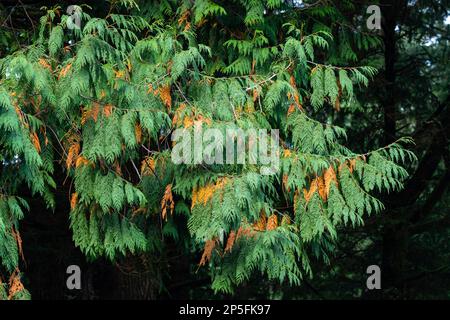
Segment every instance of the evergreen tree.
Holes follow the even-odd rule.
[[[380,39],[373,34],[354,31],[346,25],[343,10],[355,9],[353,2],[309,4],[281,0],[189,1],[146,1],[139,5],[132,0],[112,1],[107,16],[89,16],[87,6],[80,13],[81,29],[74,27],[72,18],[59,7],[49,8],[41,19],[35,42],[0,59],[0,250],[2,277],[11,281],[0,283],[0,297],[16,299],[29,297],[20,280],[19,261],[22,251],[19,222],[32,209],[22,195],[25,189],[42,198],[50,209],[55,206],[54,191],[61,182],[54,179],[55,165],[63,167],[71,184],[69,220],[75,244],[90,259],[105,257],[113,261],[131,254],[163,254],[169,239],[189,251],[202,253],[199,266],[208,269],[214,291],[229,293],[256,273],[272,280],[295,285],[312,276],[311,260],[327,261],[339,240],[338,230],[344,226],[360,227],[368,215],[379,213],[384,207],[379,195],[401,190],[408,174],[402,165],[414,162],[415,155],[403,147],[412,139],[401,138],[373,150],[353,151],[346,146],[346,131],[332,122],[338,112],[358,106],[356,90],[370,86],[370,81],[377,73],[377,65],[359,65],[358,53],[380,46]],[[175,164],[171,159],[173,130],[182,129],[191,136],[199,129],[280,129],[280,171],[273,175],[264,175],[259,164]]]

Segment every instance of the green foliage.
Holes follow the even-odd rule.
[[[5,269],[11,273],[18,265],[18,248],[13,233],[27,206],[16,194],[22,184],[43,197],[52,207],[51,189],[56,187],[52,177],[54,161],[61,160],[73,185],[69,218],[75,244],[91,259],[105,256],[112,260],[131,254],[164,250],[164,235],[195,251],[214,242],[214,252],[205,247],[204,255],[213,279],[213,290],[229,293],[257,272],[263,273],[268,279],[298,285],[305,276],[312,276],[309,253],[310,247],[319,246],[318,252],[327,252],[322,240],[336,241],[339,225],[362,225],[364,214],[379,212],[383,206],[370,192],[387,192],[400,189],[407,173],[398,163],[415,157],[400,145],[403,140],[375,151],[359,154],[353,153],[342,145],[345,132],[341,128],[315,120],[314,115],[331,112],[339,101],[348,102],[353,98],[354,85],[368,85],[376,70],[371,67],[343,66],[322,59],[336,43],[330,31],[317,25],[297,27],[294,23],[282,24],[284,12],[295,14],[296,10],[281,1],[238,1],[221,5],[209,0],[197,1],[167,1],[158,6],[153,2],[143,5],[142,12],[152,12],[147,19],[138,12],[134,1],[120,1],[131,14],[123,14],[115,2],[108,16],[92,18],[84,13],[82,30],[74,33],[66,28],[67,15],[58,19],[51,9],[42,20],[39,39],[48,38],[48,43],[39,42],[1,60],[0,119],[1,159],[4,163],[0,177],[0,256]],[[172,130],[183,127],[191,134],[199,127],[268,129],[281,128],[284,146],[281,171],[273,176],[262,175],[258,165],[174,165],[170,158]],[[338,14],[331,7],[311,8],[311,14],[321,17],[327,12]],[[240,230],[245,232],[227,250],[225,238]],[[230,8],[242,12],[237,22],[231,22]],[[60,150],[63,158],[53,155],[54,149]],[[271,222],[257,228],[267,217]],[[354,59],[347,53],[343,62]],[[20,162],[11,163],[16,154]],[[334,178],[329,176],[331,168],[335,174]]]

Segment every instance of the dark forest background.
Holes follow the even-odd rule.
[[[448,191],[450,180],[450,122],[449,70],[450,14],[448,1],[414,0],[383,0],[379,2],[382,12],[382,30],[378,31],[383,44],[365,53],[356,53],[360,62],[371,61],[380,66],[380,71],[367,88],[357,93],[362,107],[350,112],[344,110],[336,115],[336,123],[347,129],[350,148],[357,151],[372,149],[391,142],[402,136],[412,136],[415,141],[414,151],[420,160],[408,170],[411,175],[403,191],[381,197],[387,209],[381,214],[369,217],[364,227],[340,232],[339,246],[329,265],[314,265],[314,279],[304,281],[300,287],[285,286],[255,277],[232,296],[215,296],[209,287],[210,279],[205,271],[190,268],[197,263],[199,256],[179,252],[175,246],[160,257],[138,257],[112,263],[103,260],[87,261],[83,254],[74,246],[67,216],[69,201],[58,201],[55,212],[48,212],[40,199],[31,200],[32,213],[27,214],[21,225],[25,261],[21,268],[25,276],[23,281],[34,299],[87,299],[132,298],[182,299],[193,298],[231,298],[246,299],[263,298],[286,299],[450,299],[450,195]],[[58,1],[0,0],[0,58],[32,42],[36,26],[42,13],[41,7],[59,4],[64,8],[80,1]],[[80,265],[83,272],[83,288],[79,291],[66,290],[66,267],[72,264]],[[382,272],[382,290],[366,291],[367,265],[380,264]],[[357,11],[345,13],[358,29],[365,24],[365,9],[370,1],[354,1],[359,3]],[[85,1],[92,7],[91,12],[98,16],[106,15],[108,3],[103,0],[93,2]],[[62,188],[56,190],[56,199],[68,199],[69,190]],[[63,181],[66,175],[61,171],[58,178]]]

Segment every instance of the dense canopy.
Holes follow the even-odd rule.
[[[368,3],[354,1],[210,0],[175,0],[153,1],[116,0],[76,6],[64,1],[54,5],[7,1],[0,6],[0,194],[0,299],[63,297],[93,298],[98,297],[152,298],[165,297],[223,297],[308,298],[359,297],[374,294],[365,290],[366,267],[381,265],[386,297],[441,297],[450,296],[448,285],[428,292],[419,280],[448,275],[449,237],[447,184],[449,176],[448,46],[448,1],[381,1],[382,30],[366,28]],[[191,163],[175,163],[173,133],[180,129],[189,138],[209,128],[224,134],[232,128],[243,134],[252,130],[278,130],[278,149],[274,154],[280,162],[273,172],[266,172],[245,153],[243,162],[209,163],[202,160]],[[64,285],[65,268],[75,262],[89,275],[80,294],[53,287]],[[41,278],[56,271],[59,284]],[[344,284],[336,293],[337,280]],[[106,289],[111,278],[114,289]]]

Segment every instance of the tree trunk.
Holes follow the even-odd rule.
[[[392,142],[396,139],[396,107],[397,103],[396,90],[396,75],[395,66],[397,53],[396,42],[396,33],[395,29],[398,22],[398,16],[401,10],[404,6],[404,2],[396,0],[382,0],[381,7],[383,19],[384,52],[385,66],[385,93],[383,101],[384,119],[384,143],[388,144]],[[383,228],[383,236],[382,245],[383,249],[382,266],[381,270],[382,274],[382,287],[385,295],[392,296],[393,291],[400,289],[400,295],[402,294],[401,281],[404,271],[408,246],[407,225],[401,210],[396,210],[387,203],[386,217],[386,221]],[[398,292],[393,294],[397,296]]]

